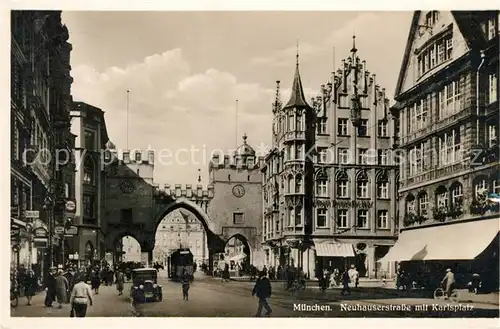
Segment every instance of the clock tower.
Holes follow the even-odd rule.
[[[214,155],[209,165],[209,184],[213,186],[214,196],[207,208],[208,215],[218,224],[222,236],[226,242],[237,233],[246,239],[251,249],[250,254],[252,264],[257,265],[263,264],[263,253],[260,248],[262,227],[262,183],[261,166],[264,160],[256,154],[255,150],[249,145],[246,133],[243,137],[243,142],[232,155],[218,154]]]

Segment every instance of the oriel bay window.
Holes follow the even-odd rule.
[[[298,131],[304,131],[304,116],[302,114],[298,113],[296,113],[295,116],[295,123],[296,121],[295,130]]]
[[[300,174],[295,177],[295,193],[302,193],[302,177]]]
[[[316,213],[317,227],[327,227],[327,209],[323,208],[318,208]]]

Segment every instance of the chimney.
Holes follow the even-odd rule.
[[[215,167],[218,167],[219,163],[219,156],[218,154],[214,154],[212,158],[212,162]]]
[[[123,162],[127,164],[130,163],[130,151],[128,150],[124,150],[123,153]]]
[[[154,150],[149,150],[148,153],[148,160],[149,164],[153,165],[154,163],[154,156],[155,158]]]
[[[181,197],[182,195],[181,185],[179,184],[175,184],[175,197]]]
[[[229,167],[230,163],[230,159],[229,155],[224,155],[224,167]]]
[[[186,187],[186,196],[187,198],[191,198],[192,196],[192,186],[191,184],[187,184]]]

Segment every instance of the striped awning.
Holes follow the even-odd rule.
[[[242,254],[244,253],[240,254],[234,256],[229,259],[231,261],[239,261],[245,259],[246,255],[247,254]]]
[[[336,243],[331,243],[325,242],[327,243],[321,243],[315,244],[316,256],[321,257],[355,257],[354,249],[352,244]]]

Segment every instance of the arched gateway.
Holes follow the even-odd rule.
[[[241,177],[233,173],[233,169],[227,164],[222,165],[211,163],[210,171],[216,174],[206,189],[199,185],[194,188],[190,185],[176,185],[172,188],[167,184],[162,188],[153,183],[154,157],[153,151],[149,151],[144,159],[142,152],[136,152],[132,158],[129,152],[124,150],[122,159],[118,159],[114,150],[108,150],[107,157],[115,158],[105,168],[104,208],[101,223],[101,229],[105,240],[106,252],[116,253],[118,241],[123,237],[129,235],[134,237],[139,242],[142,252],[148,252],[148,262],[152,262],[152,252],[155,246],[155,237],[158,226],[165,216],[177,209],[183,209],[192,213],[205,229],[209,254],[209,266],[212,267],[213,254],[223,253],[227,240],[237,234],[244,236],[251,250],[252,257],[259,254],[261,239],[260,227],[262,222],[261,211],[261,181],[259,164],[255,163],[249,168],[239,171]]]

